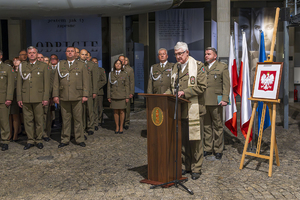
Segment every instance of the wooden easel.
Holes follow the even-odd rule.
[[[267,99],[260,99],[251,97],[249,100],[254,101],[254,106],[253,108],[249,126],[243,152],[241,161],[240,165],[240,169],[242,169],[244,164],[245,156],[246,155],[247,155],[260,158],[268,159],[269,161],[269,169],[268,176],[270,177],[272,176],[273,156],[274,148],[275,150],[276,162],[277,166],[280,166],[279,158],[278,153],[278,149],[275,134],[276,112],[276,103],[280,103],[280,99],[273,100]],[[258,101],[262,101],[263,103],[263,107],[260,126],[258,142],[257,143],[257,148],[256,153],[247,152],[248,145],[252,128],[256,110],[258,105]],[[266,106],[268,105],[271,118],[271,139],[270,154],[269,156],[263,155],[260,154],[261,144],[263,132],[264,122],[266,111]],[[271,62],[273,62],[273,56],[275,44],[277,29],[279,16],[280,8],[277,8],[276,11],[274,26],[274,30],[273,34],[270,54],[267,61],[265,61],[266,63]]]
[[[253,108],[248,130],[246,139],[240,165],[240,169],[242,169],[244,164],[245,156],[246,155],[267,159],[269,160],[269,171],[268,176],[271,177],[272,175],[273,156],[274,148],[275,146],[275,150],[276,162],[277,166],[280,166],[278,153],[278,149],[276,140],[275,135],[276,111],[276,103],[280,103],[280,99],[275,100],[271,100],[252,98],[252,97],[248,99],[254,101],[254,106]],[[255,113],[258,105],[258,101],[262,101],[263,103],[263,107],[260,126],[258,142],[257,143],[257,148],[256,153],[247,152],[248,145],[251,133],[252,128],[254,119],[255,117]],[[270,116],[271,116],[271,141],[270,154],[269,156],[263,155],[260,154],[261,145],[261,141],[263,133],[264,122],[266,111],[266,105],[268,104]]]

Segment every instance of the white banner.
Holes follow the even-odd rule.
[[[155,22],[156,52],[161,48],[165,48],[168,50],[169,60],[171,62],[176,62],[176,58],[174,56],[174,47],[178,41],[186,42],[189,48],[190,54],[193,57],[197,60],[204,62],[204,15],[203,8],[197,8],[195,9],[178,9],[168,10],[156,12],[155,17]],[[158,59],[155,61],[158,62]]]
[[[36,47],[44,56],[50,57],[51,54],[56,54],[59,59],[66,59],[65,51],[68,46],[72,46],[76,47],[80,49],[85,49],[90,52],[92,57],[96,57],[98,60],[102,60],[102,38],[101,17],[93,17],[89,18],[83,18],[61,19],[31,20],[32,32],[32,45]]]

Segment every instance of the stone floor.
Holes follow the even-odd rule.
[[[1,161],[0,166],[0,199],[23,199],[27,200],[40,199],[151,199],[264,199],[300,199],[300,158],[299,154],[300,144],[300,136],[299,132],[300,126],[300,106],[293,103],[290,107],[289,130],[282,129],[282,115],[278,115],[276,121],[276,133],[279,151],[280,166],[273,165],[273,176],[268,178],[268,169],[269,165],[266,160],[246,157],[244,170],[238,170],[245,139],[239,131],[238,138],[234,136],[225,128],[225,146],[224,157],[220,160],[216,160],[212,157],[208,157],[204,160],[201,178],[194,181],[187,175],[189,180],[183,184],[194,192],[193,197],[180,187],[150,189],[150,185],[139,183],[139,181],[147,177],[147,160],[146,113],[141,102],[137,102],[134,111],[131,116],[131,127],[121,135],[114,134],[114,123],[111,119],[112,115],[109,109],[105,110],[106,117],[104,125],[93,135],[88,137],[85,149],[72,143],[68,146],[61,149],[57,148],[59,141],[59,130],[53,130],[51,142],[44,142],[45,147],[41,150],[35,147],[24,152],[25,137],[21,137],[21,141],[9,143],[9,151],[0,152]],[[262,150],[265,154],[269,154],[270,136],[270,127],[264,132]],[[277,113],[283,109],[280,105]]]

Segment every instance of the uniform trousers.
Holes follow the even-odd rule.
[[[51,131],[52,120],[53,116],[52,116],[53,114],[51,110],[51,107],[48,103],[48,105],[43,107],[44,113],[43,117],[44,121],[43,128],[43,137],[50,137]]]
[[[102,123],[103,117],[103,95],[98,95],[97,98],[97,103],[96,103],[98,107],[97,106],[97,110],[95,108],[94,111],[97,111],[99,110],[99,113],[98,111],[96,117],[97,116],[96,118],[95,116],[96,121],[95,119],[96,124],[101,123]]]
[[[203,154],[203,116],[200,116],[200,140],[189,140],[189,130],[188,119],[181,119],[182,137],[182,161],[183,167],[181,167],[187,171],[190,171],[194,173],[200,173],[201,171],[202,166],[204,157]]]
[[[83,120],[83,130],[86,134],[87,131],[93,131],[94,133],[94,121],[93,104],[93,98],[91,95],[89,98],[88,96],[88,101],[84,102],[83,105],[83,116],[82,114]]]
[[[223,107],[221,106],[206,106],[206,113],[204,117],[204,151],[210,152],[221,153],[223,152],[224,143],[223,142],[223,121],[222,117]]]
[[[61,103],[61,110],[63,125],[62,123],[61,139],[61,143],[69,144],[71,133],[71,121],[73,116],[74,135],[76,143],[78,144],[84,141],[83,129],[82,124],[82,101],[80,100],[78,101],[60,101]]]
[[[10,106],[8,107],[4,104],[6,103],[0,103],[0,127],[2,143],[4,144],[8,144],[9,143],[10,129],[9,124],[9,120]]]
[[[124,126],[129,126],[130,124],[130,115],[131,107],[131,103],[133,103],[133,98],[129,99],[129,102],[127,103],[125,115]]]
[[[23,103],[23,113],[25,130],[27,134],[28,139],[27,142],[29,144],[40,143],[42,142],[43,130],[44,119],[43,116],[44,112],[43,108],[42,103]]]

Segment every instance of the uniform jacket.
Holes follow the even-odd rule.
[[[126,72],[121,70],[120,74],[118,75],[117,76],[115,71],[110,72],[110,80],[108,81],[107,88],[107,98],[116,99],[124,99],[128,98],[129,100],[129,90],[130,92],[129,85],[129,80],[128,76]],[[116,84],[111,84],[114,83]]]
[[[106,74],[104,69],[100,67],[98,67],[98,93],[96,94],[100,95],[104,95],[103,87],[104,87],[107,82],[107,79]]]
[[[169,87],[171,83],[171,71],[174,64],[175,63],[171,63],[167,62],[167,64],[162,68],[159,63],[151,66],[152,70],[152,76],[150,70],[150,76],[149,76],[147,93],[152,94],[163,94]],[[160,76],[160,77],[158,80],[157,78]]]
[[[46,63],[38,61],[32,66],[31,66],[30,62],[24,61],[23,61],[19,67],[19,74],[17,80],[17,101],[23,101],[23,103],[40,103],[43,101],[48,101],[49,99],[50,83],[50,69],[48,65]],[[22,75],[25,79],[28,76],[27,80],[23,80]],[[27,75],[30,73],[30,76]]]
[[[205,62],[205,69],[207,73],[207,87],[206,91],[205,98],[206,105],[212,106],[214,105],[218,105],[218,95],[222,95],[222,101],[229,102],[229,98],[230,84],[228,66],[224,63],[216,61],[215,62],[211,67],[212,68],[208,69],[209,64]]]
[[[194,96],[198,96],[199,108],[199,115],[201,116],[205,114],[206,113],[205,102],[204,96],[207,85],[206,74],[203,63],[198,61],[197,64],[197,86],[193,87],[188,87],[189,74],[187,73],[189,72],[188,68],[189,66],[189,62],[182,73],[180,69],[179,76],[179,91],[183,91],[184,93],[184,97],[182,98],[188,99]],[[184,103],[181,110],[182,118],[188,118],[188,104]],[[168,94],[172,94],[171,90],[172,86],[170,85],[168,90],[165,92]],[[174,65],[172,70],[178,70],[176,65]],[[177,81],[172,79],[171,84],[175,81]]]
[[[15,76],[14,75],[13,68],[6,64],[2,62],[1,61],[0,68],[0,103],[5,103],[6,100],[13,100],[14,86],[14,80]]]
[[[76,101],[81,100],[83,96],[88,97],[89,95],[89,79],[90,77],[88,73],[88,70],[84,63],[78,60],[75,60],[73,64],[70,68],[67,60],[63,60],[59,62],[59,69],[57,68],[54,78],[53,89],[53,97],[58,97],[61,99],[59,100],[68,101]],[[63,76],[67,73],[69,73],[69,77],[67,76],[63,78],[59,77],[59,73]]]
[[[82,60],[79,61],[83,62],[88,70],[89,76],[89,97],[92,97],[93,94],[97,94],[98,90],[98,82],[97,84],[98,80],[97,80],[98,78],[98,73],[99,71],[97,70],[98,66],[94,62],[90,61],[86,61],[86,62]]]
[[[129,94],[134,94],[135,92],[135,88],[134,73],[133,68],[128,65],[127,64],[124,68],[124,70],[127,74],[129,79]]]
[[[50,89],[49,96],[50,94],[49,98],[52,98],[53,89],[53,85],[55,73],[57,68],[57,65],[52,68],[52,64],[50,67]]]

